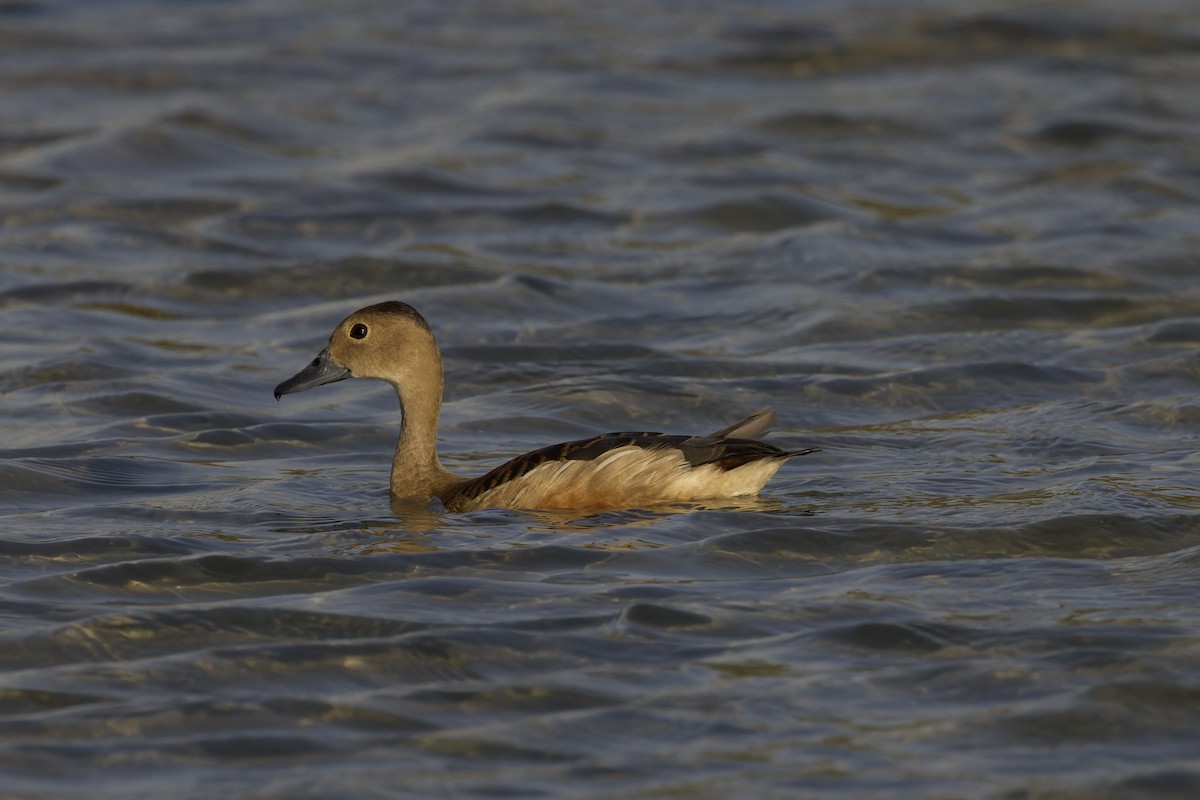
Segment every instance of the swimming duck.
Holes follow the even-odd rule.
[[[787,459],[817,451],[810,449],[787,451],[753,439],[765,433],[774,421],[774,412],[767,407],[739,422],[705,436],[670,435],[652,432],[615,432],[538,449],[515,458],[480,477],[466,480],[447,471],[438,459],[436,438],[443,388],[443,364],[430,324],[410,305],[393,300],[354,311],[336,327],[327,345],[307,367],[275,388],[274,398],[352,377],[382,379],[396,388],[402,412],[401,430],[391,472],[391,493],[394,498],[437,497],[450,512],[491,508],[552,509],[626,508],[663,503],[756,494]]]

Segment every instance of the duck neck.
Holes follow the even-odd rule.
[[[396,385],[402,413],[402,425],[391,473],[391,492],[393,497],[414,497],[439,495],[458,480],[441,465],[437,452],[437,432],[443,385],[442,367],[440,357],[435,356],[436,369],[425,380]]]

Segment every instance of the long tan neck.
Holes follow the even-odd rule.
[[[437,432],[443,385],[442,363],[435,346],[431,354],[434,365],[426,368],[421,380],[395,384],[402,411],[402,425],[391,473],[391,493],[394,498],[440,496],[452,486],[463,482],[442,467],[437,454]]]

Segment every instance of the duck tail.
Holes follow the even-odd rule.
[[[766,434],[774,424],[776,420],[776,412],[770,407],[766,407],[759,410],[742,420],[710,434],[713,438],[726,438],[757,439]]]

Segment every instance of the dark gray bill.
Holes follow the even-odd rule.
[[[306,367],[295,375],[276,386],[274,390],[275,399],[278,400],[285,394],[303,391],[317,386],[334,382],[350,377],[350,370],[337,365],[331,358],[327,347]]]

